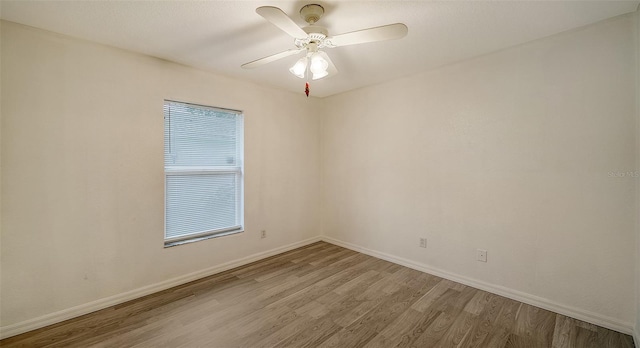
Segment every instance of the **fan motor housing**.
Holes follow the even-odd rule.
[[[328,32],[326,28],[319,26],[311,25],[306,27],[302,28],[309,36],[312,39],[321,40],[328,36]]]

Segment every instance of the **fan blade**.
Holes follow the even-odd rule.
[[[272,55],[258,59],[248,63],[243,64],[241,67],[247,69],[255,68],[260,66],[289,56],[294,55],[303,51],[304,51],[304,47],[303,49],[292,49]]]
[[[256,12],[268,21],[294,38],[302,39],[307,37],[308,35],[305,31],[300,28],[297,24],[280,9],[276,7],[264,6],[256,9]]]
[[[338,71],[334,64],[329,57],[324,51],[318,51],[317,54],[318,54],[328,62],[328,66],[327,70],[328,74],[326,77],[329,77],[334,75],[338,73]]]
[[[337,35],[328,39],[334,46],[344,46],[385,40],[398,39],[406,36],[408,30],[407,25],[400,23],[393,24],[356,31],[343,34]]]

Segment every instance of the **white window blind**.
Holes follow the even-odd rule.
[[[243,231],[243,167],[242,163],[243,147],[243,116],[240,111],[228,110],[171,101],[164,101],[165,133],[165,244],[172,244],[181,241],[214,235]]]

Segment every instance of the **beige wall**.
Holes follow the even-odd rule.
[[[319,117],[311,111],[319,100],[237,81],[168,62],[58,35],[2,21],[2,164],[1,325],[8,326],[199,271],[230,261],[319,236]],[[163,244],[164,177],[163,172],[163,102],[164,98],[242,110],[245,116],[245,233],[164,249]],[[266,229],[269,237],[260,240],[260,229]]]
[[[603,324],[630,332],[635,322],[634,298],[635,222],[639,206],[635,199],[636,179],[625,174],[634,171],[637,153],[634,18],[629,15],[432,71],[324,99],[322,134],[324,234],[337,240],[388,255],[513,294],[589,317],[599,317]],[[476,262],[476,248],[488,249],[488,263]],[[428,238],[428,248],[419,248],[419,237]]]

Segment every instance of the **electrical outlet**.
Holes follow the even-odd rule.
[[[266,230],[262,230],[261,233],[261,238],[265,238],[267,237]]]
[[[482,249],[477,249],[477,261],[486,262],[487,262],[487,251]]]
[[[426,248],[427,246],[427,239],[425,238],[420,238],[420,247],[422,248]]]

